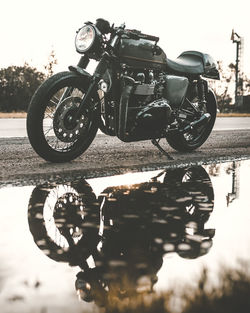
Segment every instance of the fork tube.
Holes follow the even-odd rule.
[[[84,69],[88,66],[90,59],[89,60],[88,56],[85,55],[81,57],[77,65],[79,67],[83,69]]]
[[[108,53],[106,52],[104,52],[102,57],[91,79],[91,82],[88,89],[81,102],[78,110],[76,113],[75,118],[77,119],[81,118],[80,117],[83,113],[85,109],[85,104],[89,102],[94,91],[96,91],[98,86],[98,83],[106,71],[107,70],[110,59],[110,57]]]

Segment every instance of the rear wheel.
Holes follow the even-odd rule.
[[[164,180],[165,185],[167,186],[170,192],[170,196],[176,203],[181,209],[184,214],[183,217],[188,223],[191,220],[199,224],[199,228],[203,228],[205,222],[209,219],[210,215],[213,210],[214,206],[214,193],[212,184],[211,180],[209,176],[204,168],[200,166],[195,167],[174,169],[167,171]]]
[[[207,97],[206,107],[204,108],[203,113],[209,113],[211,116],[209,121],[204,125],[200,126],[197,128],[182,134],[178,132],[174,133],[169,133],[167,137],[167,141],[171,147],[178,151],[184,152],[188,152],[196,149],[202,145],[206,141],[210,134],[213,128],[215,122],[217,110],[216,101],[215,97],[212,91],[210,90]],[[192,107],[189,107],[188,110],[192,110]]]
[[[97,117],[97,110],[92,109],[99,100],[92,98],[90,103],[86,106],[84,111],[80,118],[75,121],[74,116],[89,85],[88,81],[74,73],[70,72],[61,72],[51,77],[42,84],[36,92],[33,97],[30,104],[27,117],[27,131],[30,142],[35,151],[43,158],[48,161],[55,162],[64,162],[72,160],[79,156],[89,147],[95,136],[98,128]]]

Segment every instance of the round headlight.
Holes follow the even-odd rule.
[[[83,53],[90,49],[90,48],[93,44],[96,36],[94,27],[93,27],[90,25],[86,25],[80,29],[76,36],[75,41],[76,50],[81,53]]]

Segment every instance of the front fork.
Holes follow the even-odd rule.
[[[94,91],[96,91],[100,80],[103,76],[107,69],[110,61],[110,55],[106,52],[104,52],[100,61],[96,68],[96,69],[93,75],[90,79],[90,83],[89,87],[84,96],[81,102],[75,115],[75,120],[79,119],[84,112],[85,111],[86,103],[89,103]],[[82,61],[80,60],[79,64]]]

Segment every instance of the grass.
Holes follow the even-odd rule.
[[[167,293],[163,293],[159,295],[154,294],[138,294],[135,292],[128,297],[130,298],[125,297],[118,299],[116,292],[110,293],[104,304],[105,309],[105,313],[181,313],[250,313],[250,274],[249,267],[250,263],[246,262],[239,262],[238,267],[233,269],[222,267],[218,275],[218,282],[215,286],[209,279],[210,275],[206,268],[203,269],[198,280],[193,279],[197,284],[187,285],[183,286],[183,289],[178,291],[173,289]],[[171,303],[175,302],[177,296],[181,305],[177,310]]]
[[[250,113],[219,113],[218,112],[217,117],[250,117]]]
[[[249,264],[242,262],[237,269],[232,270],[224,268],[221,271],[219,275],[219,285],[210,287],[207,270],[205,268],[201,276],[196,289],[194,288],[186,289],[183,296],[185,304],[184,305],[183,313],[233,313],[250,313],[250,279]]]
[[[0,112],[0,118],[26,118],[27,114],[26,112],[8,112],[10,113],[4,112]]]

